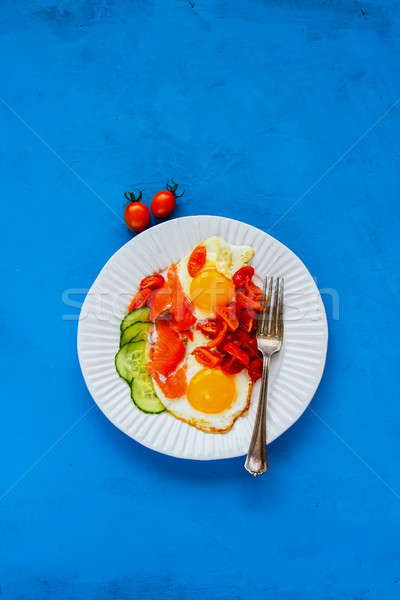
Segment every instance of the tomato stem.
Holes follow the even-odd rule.
[[[133,193],[129,191],[124,193],[125,198],[127,199],[127,203],[124,205],[126,206],[131,203],[135,202],[139,202],[142,198],[142,194],[143,190],[139,190],[137,187],[136,189],[139,193],[137,199]]]
[[[171,179],[171,181],[173,185],[170,185],[168,181],[166,185],[167,190],[173,193],[175,193],[176,190],[178,186],[179,185],[175,183],[173,179]]]
[[[178,194],[177,196],[176,191],[178,187],[178,184],[174,182],[173,178],[171,178],[171,181],[173,185],[169,184],[169,182],[167,182],[166,186],[167,190],[173,193],[176,198],[178,198],[182,197],[185,192],[185,188],[183,191],[179,196]]]

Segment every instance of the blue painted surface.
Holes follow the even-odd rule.
[[[399,3],[234,0],[92,1],[9,0],[2,3],[0,17],[1,239],[1,475],[0,596],[6,598],[96,598],[337,599],[400,599],[399,517],[400,511],[398,359],[399,145],[400,104],[389,112],[355,147],[351,147],[400,98],[399,37]],[[78,309],[62,304],[64,290],[89,287],[103,264],[131,235],[113,212],[121,216],[124,190],[144,186],[147,200],[171,175],[187,189],[173,216],[214,213],[246,221],[272,233],[301,257],[322,288],[334,288],[340,297],[340,318],[334,320],[330,295],[324,296],[331,331],[326,372],[310,408],[295,426],[269,447],[270,473],[253,481],[242,468],[243,459],[206,463],[180,461],[146,450],[114,428],[96,408],[65,434],[93,404],[81,377],[76,352],[76,320]],[[316,183],[315,187],[276,225],[281,216]],[[350,149],[341,161],[320,179]]]

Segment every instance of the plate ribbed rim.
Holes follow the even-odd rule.
[[[201,241],[212,235],[216,235],[233,244],[247,244],[256,248],[252,265],[260,276],[283,276],[285,280],[285,336],[282,350],[273,360],[271,369],[267,415],[267,442],[271,442],[288,429],[302,414],[310,402],[319,384],[325,365],[328,336],[327,320],[322,300],[314,280],[301,260],[288,248],[266,233],[250,225],[224,217],[203,215],[174,219],[153,227],[130,240],[111,257],[99,274],[88,293],[81,310],[78,327],[78,355],[83,375],[90,393],[101,410],[114,425],[141,444],[159,452],[180,458],[206,460],[236,457],[247,453],[256,411],[259,383],[254,386],[250,411],[238,419],[231,431],[223,434],[205,433],[176,419],[168,413],[149,415],[140,412],[131,401],[128,386],[119,378],[114,365],[114,358],[119,346],[120,321],[126,312],[128,304],[140,281],[147,274],[167,268],[171,263],[179,261]]]

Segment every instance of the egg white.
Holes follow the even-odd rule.
[[[252,387],[252,383],[246,370],[239,373],[231,376],[235,383],[236,389],[236,397],[230,406],[222,412],[215,414],[204,413],[197,410],[190,404],[186,396],[178,399],[166,398],[161,390],[153,379],[154,388],[157,395],[167,410],[177,418],[206,432],[221,433],[230,430],[235,421],[249,406]],[[188,383],[198,371],[202,370],[204,367],[198,363],[193,355],[187,354],[185,359],[187,367],[187,379]]]
[[[250,246],[237,246],[229,244],[217,236],[213,236],[208,238],[199,244],[205,247],[207,252],[207,257],[205,265],[203,269],[215,269],[229,279],[232,279],[234,273],[249,262],[254,257],[254,249]],[[183,288],[184,293],[190,298],[190,287],[193,279],[188,272],[187,267],[191,252],[179,262],[177,266],[178,276]],[[215,317],[214,313],[195,307],[195,315],[198,320]]]

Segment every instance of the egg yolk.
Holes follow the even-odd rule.
[[[201,412],[209,414],[217,414],[222,412],[231,406],[236,397],[236,385],[234,379],[228,376],[221,371],[204,368],[197,372],[190,381],[186,393],[188,401],[193,408]]]
[[[235,288],[233,282],[215,269],[205,269],[192,279],[190,287],[190,296],[195,306],[200,309],[211,312],[214,306],[225,306],[235,297]]]

